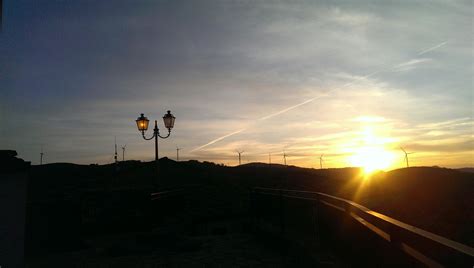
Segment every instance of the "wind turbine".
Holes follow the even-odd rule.
[[[124,161],[124,157],[125,153],[126,145],[125,145],[121,147],[122,149],[122,161]]]
[[[288,156],[285,152],[284,150],[283,154],[284,162],[285,167],[287,164],[286,157]]]
[[[40,159],[40,165],[42,165],[43,161],[43,154],[44,156],[43,150],[43,146],[41,146]]]
[[[245,151],[236,151],[238,154],[239,161],[239,165],[241,165],[241,154]]]
[[[320,163],[320,169],[324,168],[322,166],[323,158],[324,154],[320,154],[322,155],[319,157]]]
[[[404,148],[402,147],[399,148],[404,152],[405,156],[406,163],[407,169],[409,166],[408,155],[411,154],[415,153],[413,152],[406,152]]]
[[[271,165],[271,153],[269,153],[269,165]]]
[[[176,147],[177,157],[177,162],[179,162],[179,150],[183,149],[181,147],[180,149],[177,145]]]

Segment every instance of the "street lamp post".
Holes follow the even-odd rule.
[[[136,121],[137,126],[138,130],[142,133],[142,137],[146,140],[150,140],[154,138],[155,140],[155,161],[157,169],[158,169],[159,164],[158,147],[158,137],[164,139],[168,138],[170,136],[171,130],[174,126],[175,118],[171,113],[172,112],[168,111],[166,112],[168,113],[163,116],[164,125],[168,130],[168,134],[165,136],[161,136],[159,132],[159,130],[157,126],[157,120],[155,120],[155,125],[153,131],[153,135],[149,138],[148,139],[145,135],[145,131],[147,131],[149,123],[149,121],[147,117],[145,117],[143,113],[141,115]]]

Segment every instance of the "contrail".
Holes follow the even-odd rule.
[[[399,65],[398,63],[387,68],[382,66],[382,68],[378,70],[363,76],[356,78],[352,81],[343,85],[342,87],[332,89],[320,95],[306,100],[302,102],[279,111],[262,117],[255,121],[254,123],[258,121],[263,121],[271,118],[278,115],[282,114],[299,107],[312,102],[322,97],[326,96],[334,91],[339,90],[352,85],[359,80],[365,79],[375,75],[385,70],[391,69]],[[250,127],[246,127],[241,129],[220,137],[213,140],[209,142],[190,151],[191,152],[197,151],[224,139],[242,132],[248,129]],[[448,43],[446,41],[439,44],[429,48],[422,51],[417,54],[419,56],[439,48]]]
[[[286,108],[277,112],[271,114],[260,118],[256,121],[263,121],[284,113],[304,105],[320,98],[326,96],[330,93],[336,90],[342,89],[349,86],[353,84],[358,80],[360,80],[365,79],[378,73],[382,71],[376,71],[367,75],[357,78],[354,79],[354,81],[347,83],[342,86],[341,87],[330,90],[324,93],[319,96],[314,97],[297,104]],[[197,151],[224,139],[231,136],[235,135],[248,129],[248,127],[244,128],[236,131],[220,137],[209,142],[190,151],[191,152]]]
[[[208,143],[198,147],[190,151],[191,152],[192,152],[196,151],[213,144],[221,140],[234,135],[239,133],[247,129],[248,128],[243,128],[241,129],[236,131],[223,136],[213,140],[209,142]]]
[[[298,107],[313,101],[318,98],[323,96],[320,96],[312,98],[300,103],[284,109],[280,111],[274,113],[263,117],[257,120],[260,121],[266,120],[268,119],[278,115],[294,109]]]
[[[439,48],[447,44],[449,42],[445,41],[441,43],[429,48],[425,49],[421,51],[417,54],[418,56],[422,55],[431,51]]]
[[[338,88],[333,89],[321,94],[321,95],[314,97],[297,104],[276,112],[260,118],[255,121],[263,121],[284,113],[311,102],[322,97],[326,96],[330,93],[336,90],[344,88],[351,85],[355,83],[355,81],[348,83]],[[250,127],[246,126],[248,127],[233,132],[215,139],[209,142],[190,151],[191,152],[193,152],[204,148],[215,143],[231,136],[235,135],[248,129]],[[381,71],[377,71],[364,76],[353,80],[358,80],[365,79]]]
[[[330,93],[336,90],[342,89],[349,86],[353,84],[358,80],[360,80],[365,79],[378,73],[382,71],[376,71],[367,75],[357,78],[354,79],[354,81],[347,83],[342,86],[338,88],[333,89],[321,94],[321,95],[314,97],[297,104],[284,109],[266,116],[260,118],[256,121],[263,121],[284,113],[311,102],[320,98],[326,96]],[[224,139],[226,138],[237,134],[248,129],[248,127],[247,127],[245,128],[244,128],[228,134],[215,139],[209,142],[190,151],[191,152],[197,151]]]
[[[279,111],[269,115],[263,117],[257,120],[260,121],[266,120],[268,119],[294,109],[318,99],[325,96],[329,95],[331,92],[342,89],[349,86],[353,85],[356,81],[368,78],[380,72],[381,71],[376,71],[361,77],[354,78],[353,81],[345,84],[340,87],[329,90],[327,92],[323,93],[320,95],[309,99],[297,104]]]

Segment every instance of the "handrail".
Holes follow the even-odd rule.
[[[158,192],[152,193],[150,195],[152,199],[155,199],[161,197],[159,196],[169,195],[175,193],[181,192],[188,189],[182,188],[180,189],[170,190]]]
[[[160,198],[164,196],[168,196],[174,194],[196,188],[202,187],[202,185],[198,184],[190,184],[188,185],[184,185],[179,188],[175,189],[168,190],[152,193],[150,195],[151,200],[155,200]]]
[[[383,223],[397,227],[406,231],[410,234],[413,234],[422,237],[446,247],[453,249],[458,252],[469,256],[474,257],[474,249],[466,245],[427,231],[413,226],[392,218],[383,214],[370,210],[370,209],[352,201],[320,192],[303,191],[282,189],[259,187],[253,188],[256,193],[267,194],[288,198],[293,198],[310,200],[320,202],[348,213],[355,219],[364,225],[370,230],[385,238],[386,240],[391,241],[390,237],[391,229],[380,227],[380,223],[376,222],[377,220]],[[296,194],[307,194],[314,195],[315,198],[302,197],[290,194]],[[326,201],[335,201],[340,202],[339,204],[331,204]],[[406,251],[405,247],[410,247],[401,242],[401,247]],[[340,203],[344,204],[344,207],[340,207]],[[356,213],[361,213],[362,215],[357,216]],[[365,218],[358,217],[365,215]]]

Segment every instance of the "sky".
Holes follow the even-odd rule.
[[[158,120],[161,133],[166,134],[161,118],[168,109],[177,117],[170,138],[159,140],[160,157],[176,158],[176,147],[180,146],[180,160],[194,159],[232,165],[238,164],[237,151],[243,151],[242,162],[268,162],[270,153],[272,163],[283,163],[283,151],[287,156],[287,164],[318,168],[323,153],[323,167],[331,168],[360,165],[365,161],[382,161],[385,169],[404,167],[405,161],[401,146],[409,153],[410,166],[474,167],[473,42],[473,1],[307,1],[167,1],[5,0],[3,11],[3,27],[0,38],[0,149],[15,149],[21,158],[38,165],[43,147],[45,163],[62,162],[106,164],[113,162],[114,140],[116,136],[121,159],[121,147],[126,145],[125,158],[149,161],[154,158],[153,142],[143,140],[134,123],[141,112],[151,120]]]

